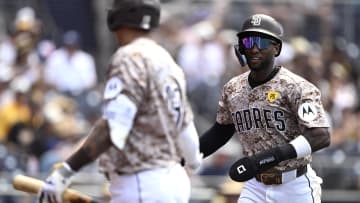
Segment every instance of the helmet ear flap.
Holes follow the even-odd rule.
[[[275,57],[279,56],[281,52],[282,47],[282,43],[280,41],[279,46],[279,48],[277,54],[276,52]]]
[[[236,52],[238,52],[240,54],[244,55],[245,53],[245,49],[243,44],[241,40],[242,39],[238,37],[238,45],[235,46]]]
[[[239,60],[241,66],[245,66],[247,64],[246,59],[244,55],[244,48],[240,48],[243,47],[239,45],[235,45],[234,48],[235,54],[238,59],[238,62]]]
[[[241,45],[239,45],[238,48],[239,53],[243,55],[244,53],[245,55],[245,50],[243,46]]]
[[[234,48],[235,53],[237,57],[239,57],[244,54],[244,49],[239,46],[241,45],[235,45]]]

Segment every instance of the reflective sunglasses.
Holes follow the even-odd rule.
[[[247,36],[249,37],[244,37],[241,39],[240,40],[242,44],[245,49],[249,49],[253,48],[254,44],[256,44],[258,49],[263,50],[263,49],[267,49],[271,46],[269,45],[277,44],[272,40],[270,39],[257,36]]]

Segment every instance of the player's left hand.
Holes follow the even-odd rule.
[[[65,190],[70,184],[70,177],[72,176],[73,172],[65,167],[61,164],[57,166],[56,166],[52,173],[50,174],[46,180],[44,185],[41,188],[38,194],[38,202],[41,203],[62,203],[63,201],[62,197],[63,193]]]

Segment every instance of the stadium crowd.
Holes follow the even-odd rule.
[[[247,70],[247,66],[241,67],[234,54],[233,47],[236,42],[236,33],[239,28],[238,19],[253,13],[271,14],[285,25],[285,34],[282,54],[276,60],[277,65],[283,65],[314,83],[322,92],[323,103],[326,108],[332,127],[331,147],[316,154],[329,158],[332,163],[326,167],[319,164],[314,167],[324,179],[324,189],[360,189],[360,162],[353,162],[344,166],[348,157],[360,157],[360,75],[358,39],[348,39],[339,31],[344,7],[331,1],[316,1],[317,3],[292,3],[270,4],[247,1],[214,1],[213,5],[207,4],[190,14],[183,12],[173,12],[171,5],[163,15],[163,22],[153,37],[170,51],[183,69],[188,79],[188,94],[195,112],[195,119],[198,131],[202,132],[210,126],[209,121],[214,119],[220,90],[228,79]],[[95,117],[100,113],[101,93],[103,86],[100,73],[105,71],[106,64],[101,64],[94,53],[84,49],[83,36],[75,30],[62,30],[61,41],[57,42],[53,39],[43,38],[43,33],[46,27],[38,16],[36,9],[30,6],[18,7],[13,20],[7,24],[9,28],[0,39],[0,171],[11,176],[18,173],[24,173],[36,176],[48,171],[52,165],[66,157],[89,129]],[[241,148],[234,139],[229,147],[205,162],[199,175],[209,175],[224,176],[233,160],[241,155]],[[15,201],[4,197],[3,202]],[[343,174],[352,174],[343,180]]]

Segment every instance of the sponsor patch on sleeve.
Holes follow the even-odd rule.
[[[120,93],[123,88],[123,85],[120,79],[116,77],[112,77],[107,81],[104,92],[104,99],[110,99],[115,97]]]
[[[312,121],[317,117],[318,113],[318,112],[315,105],[312,103],[304,103],[300,105],[298,109],[298,116],[299,116],[301,120],[308,122]]]

